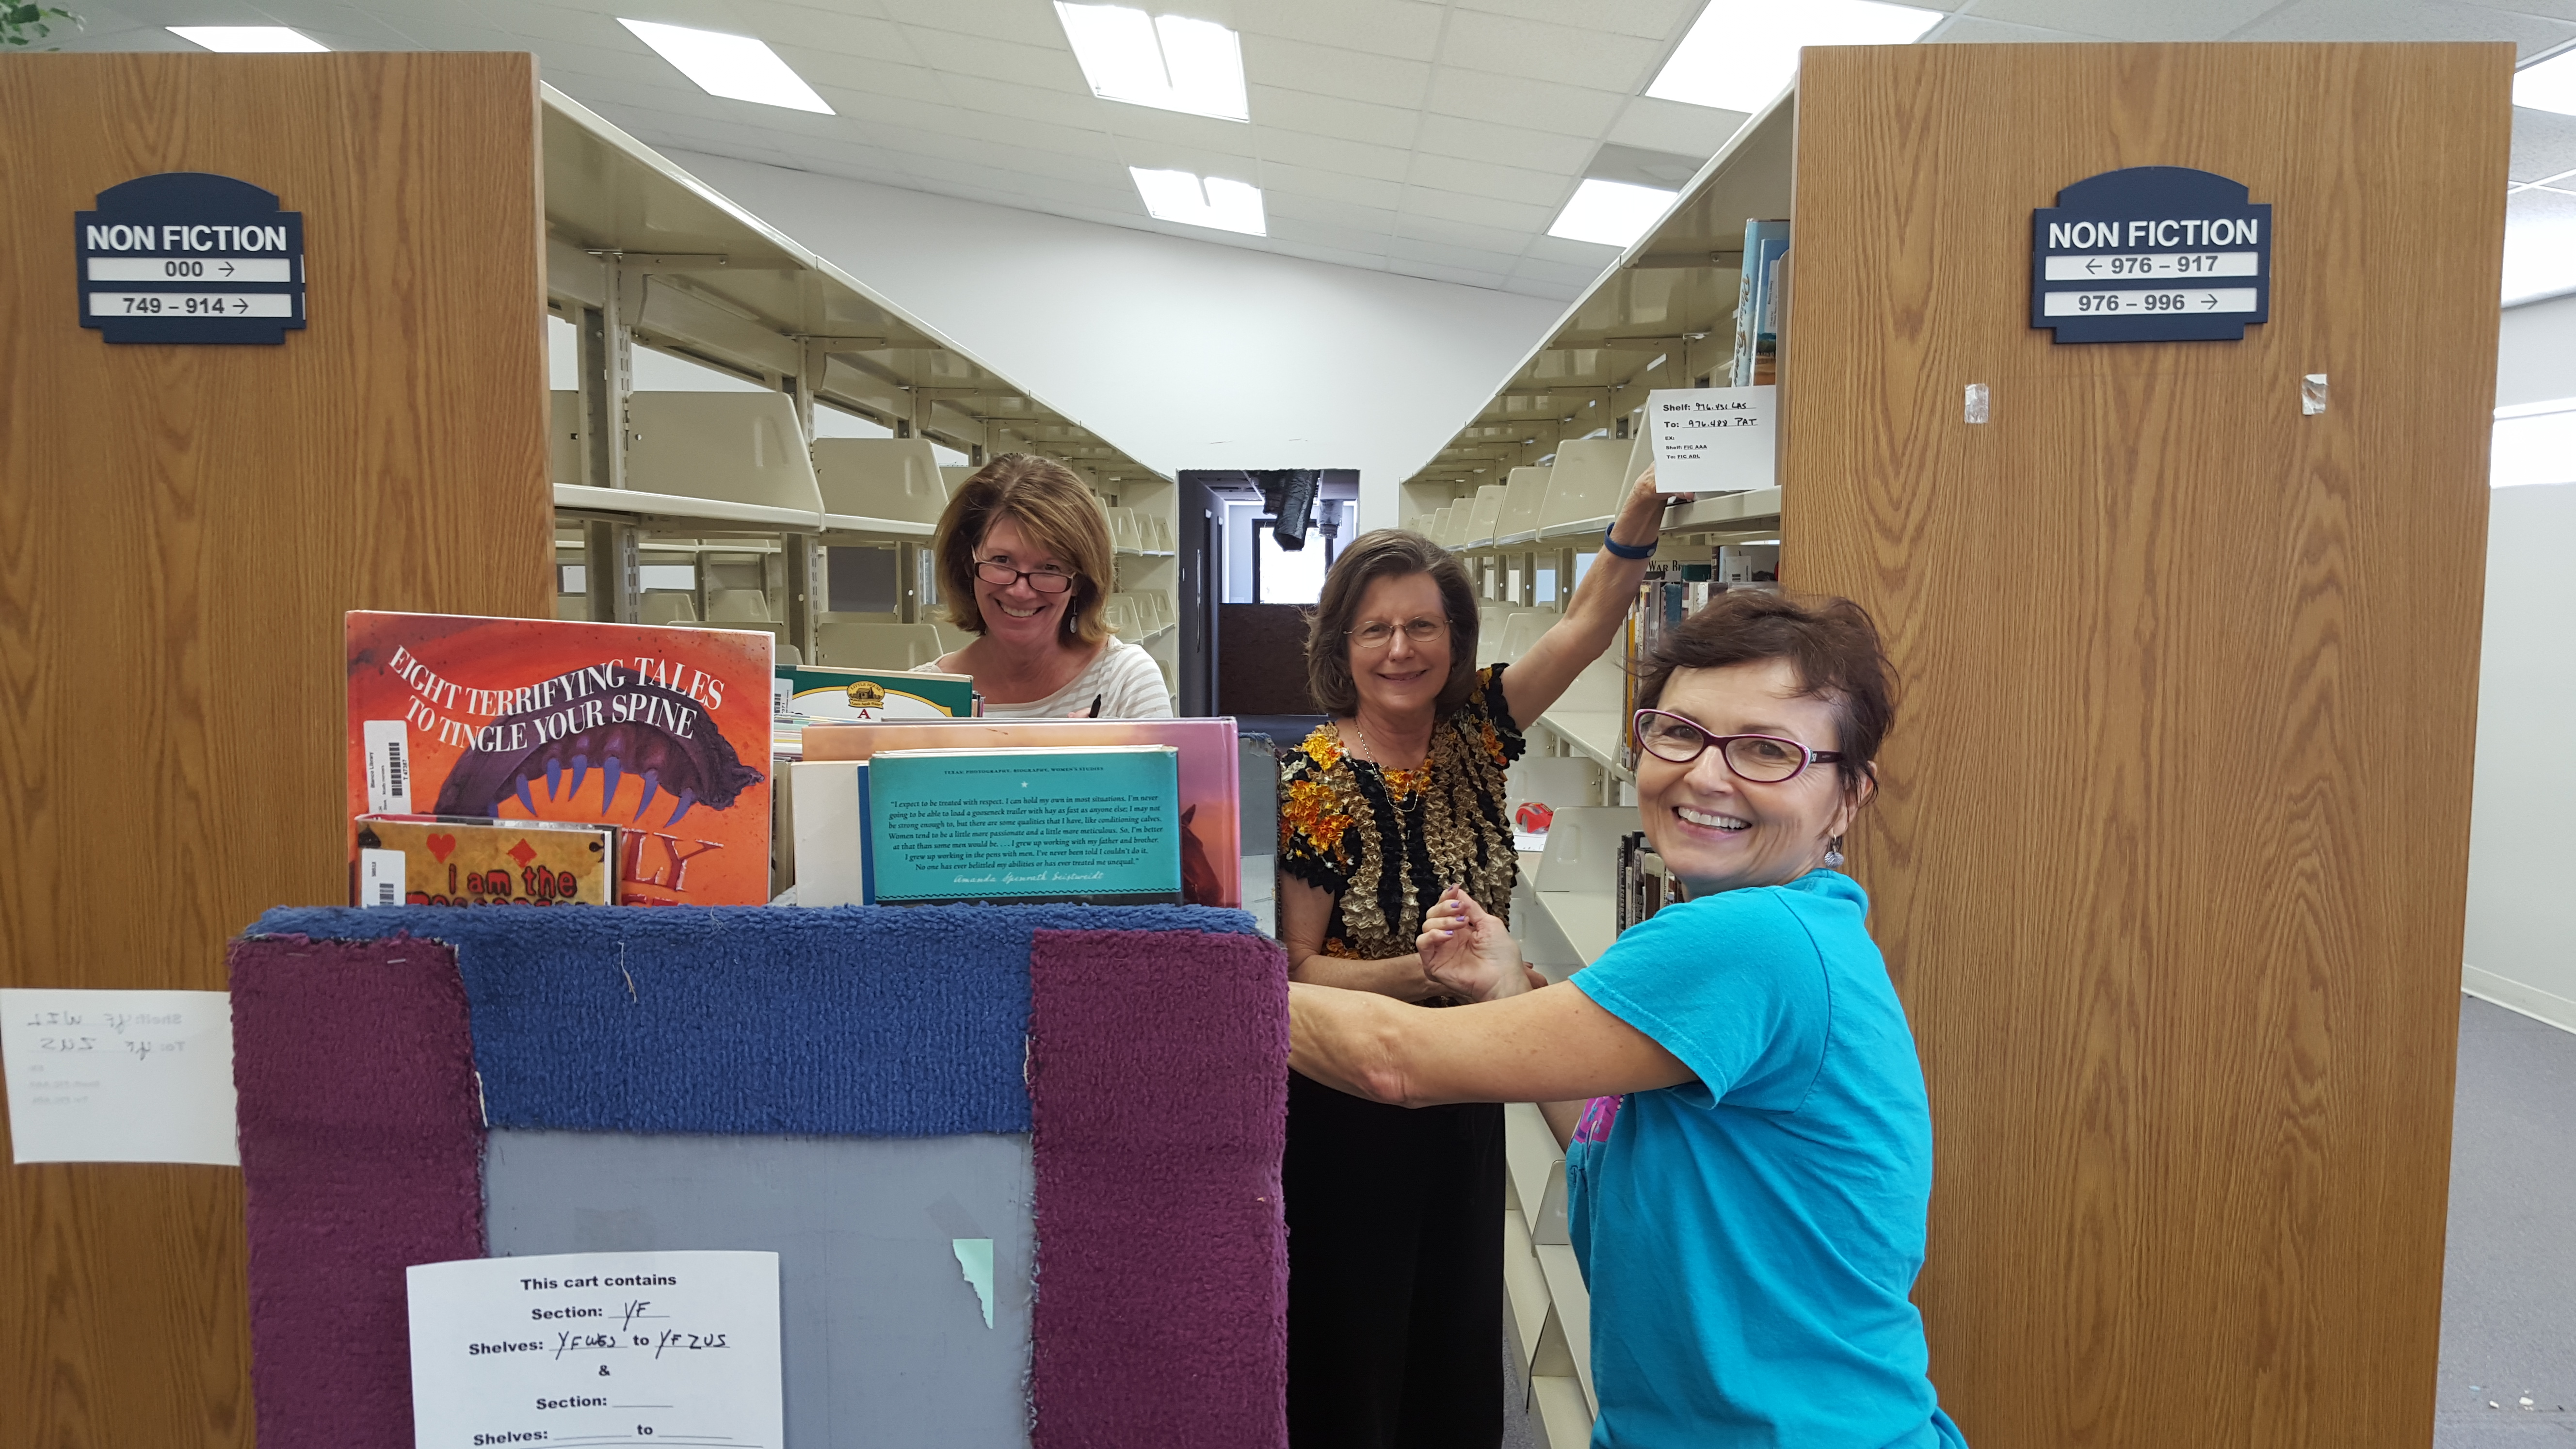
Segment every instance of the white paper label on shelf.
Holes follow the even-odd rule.
[[[468,1449],[488,1445],[570,1443],[586,1446],[722,1445],[726,1449],[782,1449],[783,1421],[778,1255],[768,1251],[673,1251],[572,1254],[472,1260],[409,1266],[407,1278],[416,1449]]]
[[[175,292],[121,293],[93,292],[89,294],[92,316],[170,319],[203,318],[210,320],[239,317],[293,318],[295,297],[284,293],[221,293]]]
[[[2052,254],[2045,257],[2046,281],[2089,280],[2112,282],[2126,279],[2258,276],[2260,253],[2249,251],[2166,252],[2106,255]]]
[[[203,991],[0,988],[0,1073],[4,1073],[15,1162],[162,1162],[238,1165],[229,994]]]
[[[370,720],[362,722],[362,739],[369,814],[412,814],[407,728],[403,720]]]
[[[1724,493],[1775,486],[1775,385],[1747,387],[1652,391],[1646,408],[1658,492]]]
[[[134,282],[138,281],[279,282],[294,282],[292,258],[205,257],[93,257],[86,261],[90,281]],[[272,315],[292,315],[287,312]]]
[[[2044,316],[2178,316],[2256,312],[2258,293],[2255,288],[2207,288],[2194,286],[2147,289],[2098,290],[2070,290],[2045,293]]]
[[[388,907],[406,904],[406,856],[402,850],[360,849],[359,854],[359,886],[356,904],[361,907]]]

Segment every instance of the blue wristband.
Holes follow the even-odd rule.
[[[1630,560],[1649,560],[1656,551],[1656,545],[1651,543],[1642,546],[1622,544],[1611,535],[1615,524],[1605,528],[1603,545],[1606,550],[1617,557]]]

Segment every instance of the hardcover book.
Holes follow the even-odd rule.
[[[1183,901],[1187,904],[1242,907],[1239,777],[1240,758],[1235,721],[1230,718],[1134,720],[1005,720],[979,718],[943,721],[813,722],[803,730],[803,758],[808,761],[869,759],[884,750],[982,748],[1018,749],[1100,745],[1167,744],[1176,748]]]
[[[356,815],[411,813],[620,826],[615,901],[626,905],[757,905],[769,899],[773,638],[765,632],[361,611],[346,615],[350,859],[356,861]]]
[[[960,674],[915,673],[820,667],[777,666],[773,679],[773,713],[819,719],[870,721],[894,719],[963,718],[974,715],[973,677]]]
[[[876,902],[887,904],[1074,901],[1090,904],[1176,903],[1182,898],[1177,751],[1169,744],[1033,748],[880,750],[868,762],[868,850]]]
[[[365,815],[357,819],[357,854],[353,906],[431,905],[450,906],[610,904],[618,851],[616,827],[562,822],[417,815]]]
[[[868,827],[870,817],[869,764],[863,761],[798,762],[789,766],[794,903],[800,906],[868,904],[875,900]]]

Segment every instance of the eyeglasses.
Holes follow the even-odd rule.
[[[1382,620],[1371,620],[1348,632],[1347,637],[1359,648],[1371,651],[1388,648],[1398,630],[1397,626]],[[1445,620],[1422,617],[1410,620],[1400,627],[1408,641],[1418,646],[1426,645],[1447,633],[1448,625]]]
[[[1792,739],[1758,734],[1723,736],[1712,734],[1684,716],[1657,709],[1639,709],[1633,717],[1632,728],[1638,747],[1661,760],[1686,765],[1695,761],[1712,745],[1719,747],[1724,764],[1740,778],[1753,783],[1783,783],[1797,777],[1811,764],[1839,762],[1844,756],[1838,751],[1813,751]]]
[[[1006,562],[981,560],[975,563],[975,574],[984,582],[1001,587],[1007,587],[1024,578],[1034,591],[1045,594],[1059,594],[1071,589],[1076,576],[1057,569],[1017,570]]]

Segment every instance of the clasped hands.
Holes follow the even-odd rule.
[[[1498,1000],[1548,986],[1546,977],[1526,965],[1507,927],[1458,886],[1451,885],[1426,915],[1417,946],[1425,977],[1443,993],[1478,1002]]]

